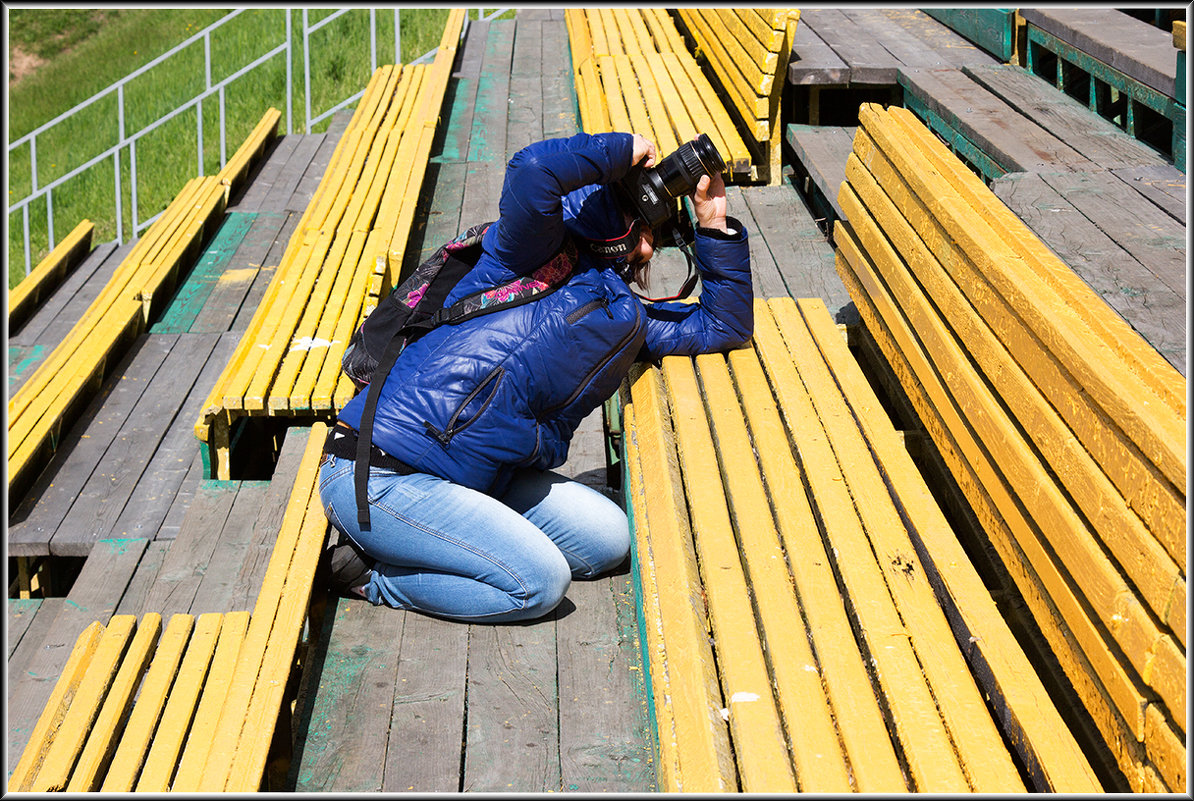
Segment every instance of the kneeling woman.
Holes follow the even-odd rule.
[[[635,361],[732,349],[747,343],[754,327],[747,232],[727,212],[722,176],[703,176],[691,196],[697,223],[693,248],[702,283],[699,303],[643,303],[626,281],[641,283],[654,249],[654,232],[619,202],[613,187],[634,165],[652,166],[655,147],[641,135],[610,133],[541,141],[519,151],[508,164],[496,222],[484,233],[481,257],[443,304],[533,273],[567,248],[576,258],[571,274],[558,288],[538,299],[454,325],[440,325],[407,345],[383,381],[373,423],[374,460],[368,475],[368,529],[359,526],[353,476],[356,433],[360,429],[365,392],[343,408],[321,465],[320,492],[330,522],[344,535],[330,555],[333,585],[373,602],[462,621],[503,622],[543,617],[561,602],[572,578],[592,578],[616,568],[629,555],[629,528],[625,512],[602,493],[550,471],[565,462],[573,432],[582,420],[615,392]],[[626,241],[612,256],[603,243]]]

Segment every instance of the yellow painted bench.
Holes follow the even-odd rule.
[[[1186,380],[1059,259],[907,110],[865,104],[838,200],[847,218],[835,228],[838,270],[870,331],[899,380],[1075,691],[1134,791],[1186,791]]]
[[[135,244],[77,324],[8,402],[9,493],[19,496],[55,450],[63,428],[71,424],[132,340],[158,315],[172,293],[185,264],[191,263],[220,220],[230,191],[243,179],[245,167],[251,160],[248,154],[260,153],[269,130],[277,126],[278,111],[271,109],[229,163],[234,166],[230,171],[191,179]]]
[[[333,418],[355,391],[340,369],[341,358],[353,331],[397,281],[466,13],[452,10],[433,64],[384,66],[375,71],[315,193],[290,240],[264,296],[232,357],[206,400],[195,425],[196,436],[204,443],[209,475],[223,479],[231,477],[231,429],[245,418],[276,416]]]
[[[663,9],[573,9],[565,10],[582,129],[589,134],[616,131],[640,133],[652,139],[657,149],[657,162],[700,133],[708,133],[727,164],[728,179],[751,180],[751,154],[723,104],[683,42],[669,14]]]
[[[316,568],[329,528],[318,493],[318,466],[327,426],[321,423],[312,428],[261,589],[251,614],[247,611],[173,615],[165,626],[159,614],[121,615],[92,623],[79,637],[8,784],[9,791],[200,792],[256,792],[267,782],[267,762],[276,737],[288,745],[291,732],[276,728],[291,697],[288,686],[307,614]]]
[[[88,220],[83,220],[64,238],[52,250],[17,286],[10,290],[8,319],[10,331],[15,331],[25,322],[35,309],[90,252],[94,225]]]
[[[1101,790],[1088,763],[949,526],[821,299],[756,301],[753,346],[723,354],[664,358],[659,366],[638,366],[621,390],[627,492],[658,754],[659,789],[678,792],[1024,792],[1018,761],[1035,789],[1079,793]]]
[[[745,134],[744,138],[754,153],[756,178],[774,185],[782,181],[781,149],[783,140],[781,103],[800,10],[792,8],[726,9],[704,8],[681,9],[677,13],[703,61],[711,72]]]

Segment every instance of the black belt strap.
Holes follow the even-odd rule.
[[[343,459],[355,460],[358,444],[358,436],[356,430],[340,425],[330,427],[323,448],[324,453]],[[414,473],[415,469],[384,451],[376,446],[371,446],[369,462],[371,466],[389,469],[403,475]]]

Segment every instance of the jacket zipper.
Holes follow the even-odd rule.
[[[542,411],[539,416],[547,415],[572,403],[583,391],[596,375],[602,371],[616,355],[622,351],[637,335],[642,326],[642,310],[640,304],[635,305],[636,318],[634,327],[624,336],[614,348],[610,350],[596,366],[588,372],[566,400]],[[593,301],[585,306],[592,305],[598,301]],[[581,307],[578,312],[586,307]],[[604,305],[608,306],[608,300]]]
[[[569,325],[573,325],[589,313],[599,308],[604,309],[609,317],[613,319],[612,312],[609,311],[609,300],[606,298],[598,298],[583,305],[566,316],[565,320]]]
[[[493,369],[466,397],[453,414],[443,431],[437,430],[430,421],[424,421],[425,430],[446,447],[450,444],[451,438],[464,429],[481,416],[496,395],[496,387],[474,416],[457,427],[457,422],[460,416],[473,400],[488,386],[501,378],[505,369],[499,366]]]

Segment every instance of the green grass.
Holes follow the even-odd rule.
[[[155,10],[30,9],[9,11],[11,42],[48,59],[38,71],[9,92],[10,143],[139,68],[227,14],[225,9],[177,9]],[[312,117],[365,88],[371,73],[368,10],[354,9],[311,34]],[[199,149],[196,133],[197,113],[192,108],[138,141],[136,158],[139,223],[164,209],[188,179],[199,174]],[[44,186],[112,146],[118,137],[115,93],[37,138],[37,186]],[[204,88],[204,46],[201,39],[125,86],[125,133],[130,133],[168,113]],[[83,218],[95,223],[94,243],[116,240],[114,167],[110,158],[53,191],[55,239],[60,240]],[[283,110],[280,132],[286,133],[285,55],[279,55],[226,88],[225,113],[227,135],[225,156],[229,158],[270,106]],[[211,35],[213,84],[284,42],[286,9],[250,9]],[[409,62],[438,44],[448,13],[447,9],[405,9],[400,19],[402,59]],[[302,13],[292,12],[295,47],[292,66],[292,131],[302,132],[304,124]],[[214,96],[203,103],[203,166],[207,175],[220,167],[218,99]],[[31,155],[27,144],[9,154],[9,204],[26,197],[32,186]],[[8,215],[9,287],[25,276],[22,212]],[[49,252],[44,200],[29,205],[32,266]],[[393,14],[385,9],[377,14],[377,52],[380,65],[393,62]],[[123,238],[132,238],[130,158],[127,148],[121,156]],[[311,25],[333,13],[327,10],[307,12]],[[326,119],[312,130],[323,131],[330,122]]]

